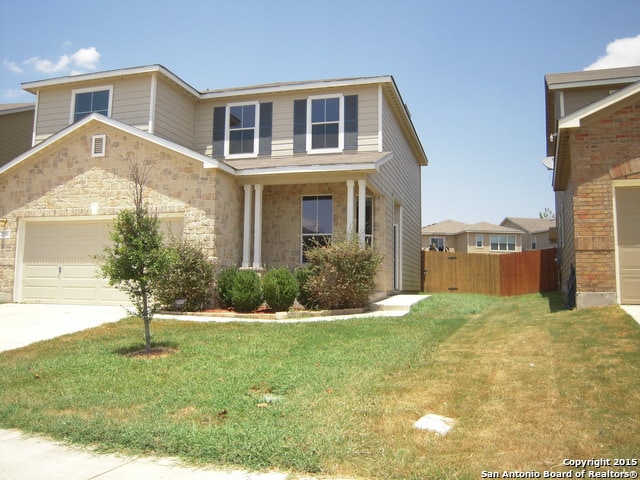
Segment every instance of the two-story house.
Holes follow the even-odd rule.
[[[479,222],[472,224],[467,224],[449,219],[422,227],[422,250],[453,251],[467,253],[490,254],[501,254],[521,252],[523,231],[517,228],[513,228],[491,224],[487,222]]]
[[[533,218],[511,217],[506,217],[499,225],[505,227],[517,229],[523,231],[522,244],[522,251],[546,249],[555,247],[556,235],[555,218]]]
[[[294,268],[305,263],[305,250],[313,241],[352,236],[375,247],[386,258],[376,280],[378,296],[420,289],[421,167],[428,165],[426,156],[394,79],[388,76],[284,83],[199,92],[163,66],[154,65],[23,83],[23,89],[36,95],[33,148],[0,167],[0,274],[0,301],[109,304],[122,302],[122,294],[97,277],[94,256],[107,243],[109,224],[119,210],[132,207],[130,170],[132,162],[142,162],[153,167],[147,185],[147,202],[174,234],[200,243],[219,269],[231,266],[260,269],[278,266]]]
[[[556,215],[558,252],[561,268],[561,284],[569,305],[584,307],[616,303],[625,304],[640,304],[640,66],[545,75],[547,155],[553,168],[553,188],[556,193]]]

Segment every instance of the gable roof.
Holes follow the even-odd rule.
[[[501,225],[508,221],[528,233],[535,233],[544,232],[556,226],[555,218],[552,219],[538,218],[506,217],[501,223]]]
[[[554,161],[553,186],[555,191],[566,189],[570,167],[569,136],[570,129],[582,127],[629,105],[640,102],[640,80],[580,109],[559,119],[557,127],[556,151]]]
[[[522,234],[523,231],[516,229],[496,225],[486,222],[479,222],[472,224],[468,224],[448,219],[422,228],[422,235],[458,235],[464,233],[501,233]]]
[[[42,151],[76,132],[93,123],[100,123],[114,128],[159,146],[173,151],[177,153],[201,162],[204,168],[218,168],[229,173],[233,174],[236,170],[225,163],[204,155],[172,142],[148,133],[137,128],[97,113],[92,113],[86,117],[58,132],[24,153],[20,155],[0,168],[0,176],[8,171]]]

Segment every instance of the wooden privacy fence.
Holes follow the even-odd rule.
[[[556,248],[497,255],[465,253],[422,251],[422,291],[427,292],[444,292],[477,293],[504,296],[558,290],[558,270],[556,262]]]

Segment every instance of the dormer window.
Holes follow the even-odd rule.
[[[112,86],[102,87],[86,89],[72,90],[72,97],[71,122],[74,123],[94,112],[107,116],[111,116]]]

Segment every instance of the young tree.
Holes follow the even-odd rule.
[[[116,217],[110,233],[112,245],[105,247],[103,255],[96,257],[102,261],[101,269],[102,275],[109,280],[109,284],[126,292],[134,305],[138,316],[143,319],[145,335],[145,348],[148,353],[151,349],[150,323],[159,306],[153,299],[153,285],[165,274],[169,261],[169,254],[163,243],[163,238],[157,216],[149,212],[149,208],[143,201],[144,188],[150,172],[151,166],[142,166],[136,163],[130,163],[131,177],[133,184],[133,198],[134,208],[120,211]]]

